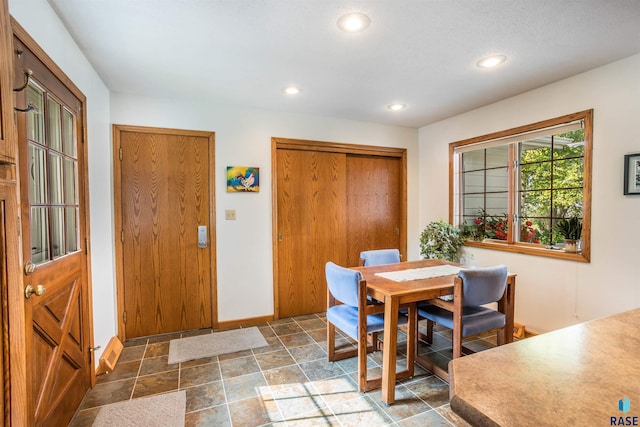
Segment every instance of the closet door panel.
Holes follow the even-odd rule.
[[[279,265],[277,281],[279,317],[288,317],[325,311],[327,306],[327,293],[324,267],[327,261],[332,261],[345,266],[346,242],[346,155],[341,153],[278,149],[277,182],[278,242],[277,248]]]
[[[347,262],[350,267],[358,265],[360,252],[366,250],[396,248],[403,252],[404,247],[401,241],[402,219],[402,159],[394,157],[347,155],[347,214]]]

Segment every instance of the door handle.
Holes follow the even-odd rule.
[[[46,289],[43,285],[39,284],[35,288],[31,285],[27,285],[24,292],[25,296],[26,299],[30,299],[33,295],[40,296],[44,294],[46,290]]]
[[[198,227],[198,248],[207,248],[208,246],[207,226],[201,226],[203,225],[199,226]]]

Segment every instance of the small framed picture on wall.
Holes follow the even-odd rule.
[[[260,187],[259,182],[259,167],[233,166],[227,166],[227,192],[259,192]]]
[[[636,194],[640,195],[640,153],[635,154],[624,155],[624,195],[632,195]]]

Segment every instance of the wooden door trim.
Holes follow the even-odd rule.
[[[272,239],[273,273],[274,319],[280,319],[279,292],[278,280],[279,276],[278,243],[278,211],[277,207],[278,193],[277,183],[278,179],[277,173],[278,167],[278,150],[282,149],[342,153],[356,155],[364,155],[400,158],[402,163],[401,170],[401,201],[400,250],[406,254],[407,246],[407,152],[406,148],[363,145],[329,142],[272,137],[271,161],[272,179]]]
[[[29,421],[26,355],[24,288],[21,266],[21,248],[19,234],[18,218],[19,210],[17,199],[18,190],[16,184],[17,168],[13,165],[1,164],[0,169],[0,191],[5,199],[5,221],[6,239],[4,243],[6,248],[14,248],[6,251],[5,256],[6,270],[4,274],[6,281],[3,297],[7,300],[2,302],[6,310],[5,314],[8,321],[8,329],[4,329],[0,335],[4,341],[4,348],[5,354],[0,356],[4,358],[4,368],[9,377],[4,379],[8,395],[2,396],[5,410],[9,409],[9,414],[0,414],[0,420],[6,421],[10,419],[10,425],[28,425]],[[15,215],[12,219],[9,215]]]
[[[215,209],[215,136],[214,132],[128,125],[112,124],[113,137],[112,141],[114,176],[114,230],[116,281],[118,324],[118,337],[123,343],[126,339],[125,326],[123,317],[125,309],[124,292],[124,268],[123,261],[124,245],[121,239],[121,233],[123,229],[122,217],[123,213],[121,187],[122,183],[121,176],[122,171],[119,154],[121,132],[131,132],[153,134],[184,135],[207,138],[208,142],[209,168],[209,225],[211,243],[210,260],[211,312],[211,318],[214,329],[218,327],[217,304],[216,228]]]

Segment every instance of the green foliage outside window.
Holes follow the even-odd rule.
[[[534,229],[538,231],[539,242],[546,244],[552,244],[563,239],[554,229],[554,224],[560,219],[570,217],[581,217],[583,206],[584,147],[581,143],[584,139],[584,130],[580,129],[554,136],[555,141],[559,139],[574,141],[563,144],[554,144],[553,152],[550,145],[532,149],[522,150],[520,162],[520,180],[521,184],[520,201],[520,216],[523,221],[531,222]]]

